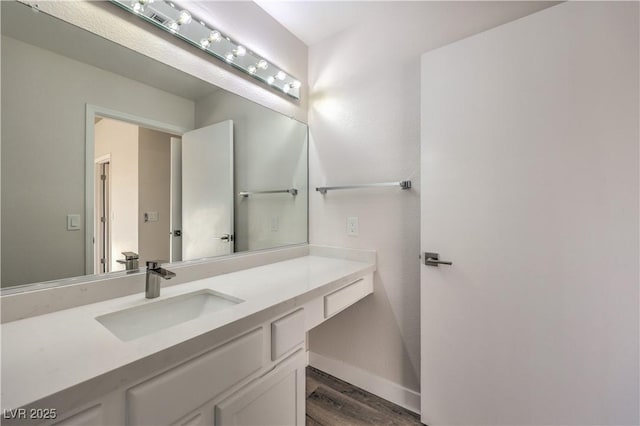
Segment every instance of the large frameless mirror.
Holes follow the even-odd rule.
[[[146,260],[184,261],[307,242],[307,173],[308,126],[44,13],[34,13],[29,6],[11,1],[2,2],[2,59],[2,217],[1,288],[27,289],[26,284],[126,270],[128,256],[137,255],[137,263],[142,266]]]

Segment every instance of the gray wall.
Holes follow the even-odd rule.
[[[139,209],[138,216],[138,236],[140,263],[142,266],[146,260],[163,260],[168,261],[170,257],[170,212],[171,208],[170,191],[171,169],[170,165],[171,159],[171,148],[170,141],[171,135],[161,132],[144,128],[139,128],[139,165],[138,172],[139,182],[138,205]],[[158,212],[158,221],[144,222],[144,212]]]
[[[184,128],[192,128],[194,119],[194,103],[188,100],[3,36],[2,41],[2,216],[2,286],[35,282],[73,276],[84,275],[84,247],[85,223],[80,231],[66,231],[66,214],[80,214],[84,223],[85,187],[85,107],[87,103],[149,118]],[[37,259],[48,259],[45,264]]]

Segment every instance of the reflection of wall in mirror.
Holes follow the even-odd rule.
[[[171,163],[171,140],[172,135],[140,127],[139,132],[139,192],[138,196],[139,204],[138,220],[139,222],[138,232],[140,263],[142,265],[149,260],[157,260],[170,261],[170,233],[171,201],[170,197]],[[158,213],[152,221],[145,222],[144,215],[148,212]]]
[[[236,197],[235,220],[235,251],[253,250],[307,242],[307,128],[304,124],[224,91],[218,91],[196,102],[196,128],[201,127],[224,120],[233,119],[234,125],[235,192]],[[296,197],[286,194],[255,195],[248,198],[237,197],[237,192],[293,188],[300,190]]]
[[[85,223],[80,231],[66,231],[66,215],[80,214],[84,222],[85,107],[87,103],[131,114],[138,115],[183,128],[193,128],[194,114],[194,102],[10,38],[2,37],[2,206],[2,287],[76,276],[85,275]]]

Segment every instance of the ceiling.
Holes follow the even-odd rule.
[[[389,6],[388,2],[374,1],[303,1],[255,0],[255,3],[267,12],[277,21],[308,46],[312,46],[324,39],[336,34],[365,20],[376,16],[384,12]]]
[[[307,45],[311,46],[348,28],[358,25],[364,21],[383,17],[393,6],[394,1],[323,1],[275,0],[254,0],[256,4],[266,11],[277,21]],[[509,18],[505,23],[522,17],[558,3],[553,1],[507,1],[503,2],[485,2],[489,8],[496,7],[496,3],[500,3],[509,9]],[[428,14],[428,8],[441,9],[445,2],[429,1],[421,1],[421,5]],[[453,5],[461,5],[459,1],[449,1]]]

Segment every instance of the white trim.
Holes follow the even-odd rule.
[[[85,251],[84,255],[85,259],[85,275],[90,275],[94,274],[94,254],[93,249],[94,231],[93,226],[86,225],[94,222],[94,161],[95,116],[114,119],[121,121],[127,122],[150,129],[173,134],[180,136],[189,130],[181,127],[146,118],[86,103],[85,109],[86,113],[85,118]]]
[[[93,178],[96,179],[97,169],[98,166],[105,163],[109,163],[111,166],[111,152],[104,155],[96,158],[95,157],[95,161],[93,173]],[[93,271],[95,272],[96,268],[98,265],[98,257],[95,248],[95,242],[91,249],[91,255],[93,259]],[[97,225],[95,216],[92,220],[93,232],[93,236],[95,237]],[[108,194],[111,195],[111,180],[109,177],[108,184]],[[109,210],[106,215],[111,219],[111,213],[110,202],[109,205]],[[109,237],[109,242],[108,253],[111,253],[111,240]],[[94,198],[93,203],[93,206],[96,207],[96,201]],[[95,181],[93,183],[94,187],[93,189],[95,190]],[[94,196],[95,198],[95,192],[94,190]]]
[[[309,351],[309,365],[380,397],[405,408],[420,415],[420,394],[407,388],[354,366],[345,363],[341,361],[329,358],[311,351]]]
[[[109,153],[102,156],[95,158],[95,165],[104,163],[112,161],[111,160],[111,154]]]

